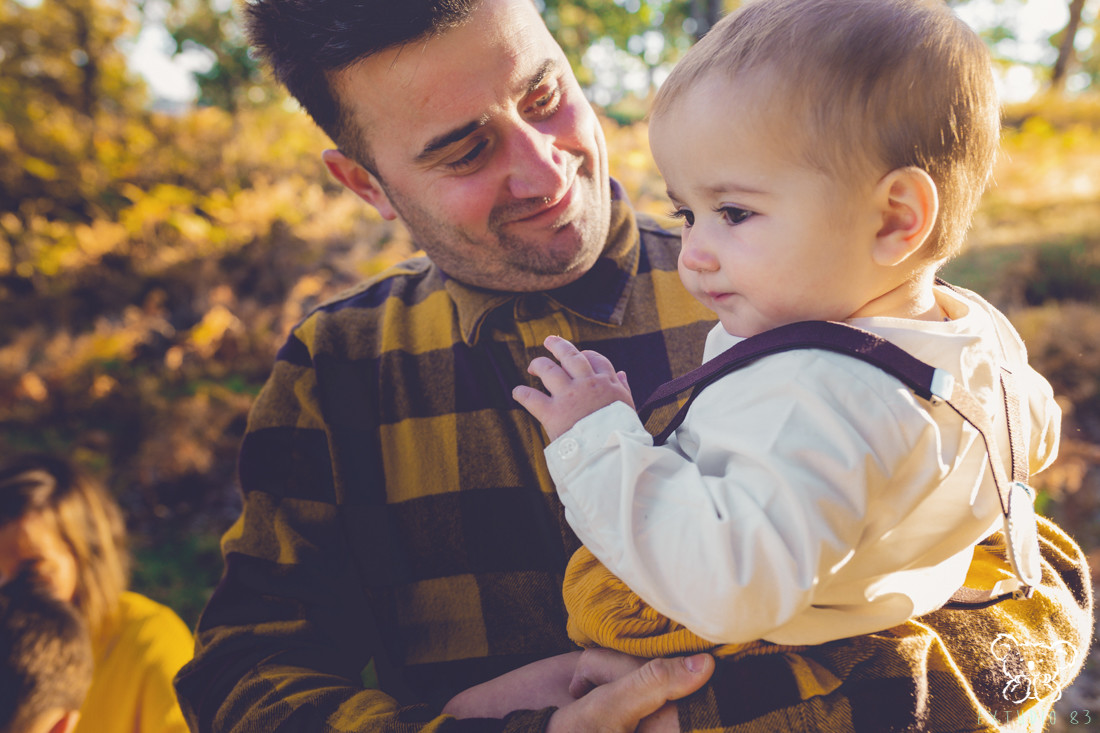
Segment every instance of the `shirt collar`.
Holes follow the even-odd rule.
[[[541,296],[580,317],[603,325],[618,326],[622,324],[632,283],[637,272],[640,255],[640,237],[632,208],[620,184],[612,179],[611,219],[607,245],[592,268],[577,280],[565,286],[539,294],[495,291],[467,285],[444,275],[444,287],[456,306],[462,337],[466,345],[476,344],[481,328],[489,314],[506,305],[514,306],[520,297]]]

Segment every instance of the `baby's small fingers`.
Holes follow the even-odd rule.
[[[585,357],[595,374],[612,375],[616,374],[616,370],[610,360],[599,352],[588,350],[581,352]]]
[[[553,360],[547,357],[537,357],[530,362],[527,372],[540,379],[546,389],[552,393],[566,388],[571,383],[572,378],[563,367]]]
[[[544,346],[557,358],[565,372],[574,377],[589,376],[594,372],[587,357],[577,349],[575,345],[567,340],[557,336],[548,336],[544,342]]]
[[[634,401],[626,373],[623,371],[616,372],[616,376],[620,384],[624,387],[627,392],[627,399],[623,400],[633,409],[637,409]]]
[[[550,403],[550,398],[544,393],[531,387],[524,385],[520,385],[513,388],[512,395],[516,402],[537,417],[543,407]]]
[[[540,356],[533,359],[528,365],[527,372],[535,376],[539,376],[552,370],[560,368],[554,360],[544,356]]]

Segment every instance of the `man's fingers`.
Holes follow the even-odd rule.
[[[574,671],[574,675],[570,685],[570,692],[576,697],[581,697],[596,687],[618,680],[630,674],[646,663],[648,659],[633,656],[608,649],[592,648],[584,650]]]
[[[681,733],[678,715],[678,708],[674,702],[669,702],[639,722],[636,733]]]
[[[648,696],[657,704],[648,712],[653,712],[667,701],[676,700],[686,696],[700,688],[714,671],[714,658],[707,654],[698,654],[690,657],[660,658],[651,660],[623,680],[638,693],[639,697]]]
[[[713,658],[706,654],[697,654],[692,656],[649,660],[606,649],[585,649],[578,662],[570,686],[570,693],[579,698],[594,688],[618,682],[631,677],[640,677],[645,685],[657,684],[650,678],[654,675],[673,674],[686,675],[702,674],[704,682],[713,671]],[[674,697],[669,697],[665,700],[677,699],[697,689],[700,684]]]
[[[698,689],[708,680],[714,670],[714,660],[710,655],[701,654],[690,657],[653,659],[643,664],[624,676],[596,687],[575,703],[559,709],[550,720],[548,731],[573,730],[634,731],[640,720],[662,708],[666,702],[684,697]],[[608,666],[598,665],[607,672],[611,666],[619,666],[624,660],[609,660]]]

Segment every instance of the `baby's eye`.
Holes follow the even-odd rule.
[[[753,216],[754,212],[739,207],[731,206],[724,206],[716,208],[716,210],[726,222],[732,225],[736,225],[741,223]]]
[[[691,210],[684,208],[679,208],[668,213],[669,218],[678,219],[682,221],[685,228],[690,228],[694,223],[694,214]]]

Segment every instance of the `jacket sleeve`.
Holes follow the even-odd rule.
[[[413,699],[400,701],[377,689],[364,689],[363,672],[383,657],[382,631],[374,625],[372,609],[349,553],[334,488],[327,434],[315,397],[316,376],[307,358],[294,358],[285,347],[252,411],[240,454],[240,479],[243,496],[243,513],[222,539],[225,573],[197,624],[195,658],[176,676],[177,695],[192,731],[381,731],[542,730],[551,711],[519,711],[507,720],[454,720]]]
[[[863,593],[849,589],[856,578],[884,576],[894,567],[917,567],[941,550],[926,550],[926,544],[964,550],[981,536],[972,525],[988,526],[994,514],[971,519],[969,510],[943,522],[935,539],[927,532],[890,554],[868,551],[871,542],[906,521],[938,485],[942,468],[939,427],[915,403],[911,393],[880,370],[852,359],[805,350],[761,361],[710,386],[667,446],[654,447],[631,410],[620,403],[589,416],[548,448],[548,461],[572,527],[592,553],[647,603],[703,638],[724,644],[764,639],[783,644],[808,644],[838,638],[836,623],[822,620],[830,605],[844,607]],[[912,615],[912,609],[937,607],[959,584],[952,577],[886,595],[842,630],[891,626]],[[817,617],[794,625],[813,606]],[[844,568],[854,562],[861,572],[851,573]]]

